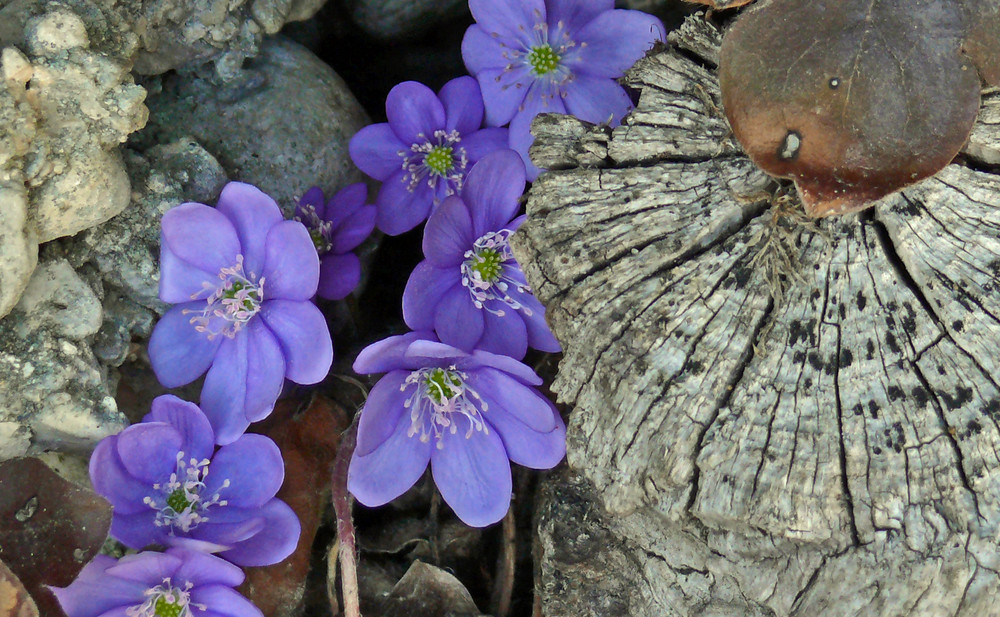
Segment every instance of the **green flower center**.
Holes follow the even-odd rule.
[[[193,504],[187,499],[184,488],[178,488],[169,495],[166,500],[166,504],[176,512],[180,513],[185,511]]]
[[[533,73],[537,76],[542,76],[553,72],[559,68],[561,57],[547,44],[531,48],[527,57]]]
[[[318,253],[322,255],[324,253],[329,249],[329,243],[324,236],[321,230],[317,228],[309,227],[309,233]]]
[[[474,259],[469,267],[480,276],[482,281],[486,283],[494,283],[500,278],[502,266],[503,257],[498,251],[488,248],[477,251]]]
[[[180,617],[185,607],[181,604],[168,601],[166,597],[160,597],[156,602],[154,606],[154,615],[157,617]]]
[[[232,282],[231,286],[227,289],[223,291],[222,298],[228,300],[236,301],[237,300],[242,300],[242,304],[244,309],[255,312],[260,301],[259,291],[257,287],[237,280]],[[245,294],[240,294],[245,290],[247,290]]]
[[[425,165],[435,174],[439,176],[444,176],[453,169],[454,165],[453,148],[448,146],[434,146],[426,155],[424,161]]]
[[[445,400],[455,397],[455,392],[452,387],[460,387],[462,383],[458,376],[449,371],[440,368],[436,368],[428,373],[425,378],[428,394],[436,403],[440,404]]]

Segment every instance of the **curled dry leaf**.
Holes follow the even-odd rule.
[[[794,180],[807,213],[819,217],[862,210],[880,198],[936,173],[951,161],[966,142],[979,109],[981,80],[996,81],[1000,76],[1000,0],[765,0],[745,12],[726,34],[721,51],[719,73],[726,114],[736,136],[752,160],[769,174]]]
[[[0,560],[0,617],[39,617],[38,608],[18,578],[4,563]]]
[[[71,583],[85,564],[94,557],[107,538],[111,520],[111,505],[93,491],[65,480],[36,458],[17,458],[0,463],[0,552],[0,558],[21,581],[44,616],[56,616],[62,613],[53,595],[43,586],[48,585],[64,587]]]

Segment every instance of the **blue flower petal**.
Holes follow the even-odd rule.
[[[535,81],[528,69],[518,64],[509,70],[503,69],[485,69],[477,73],[476,77],[483,93],[485,109],[485,122],[487,126],[496,127],[508,125],[524,106],[526,96]]]
[[[432,441],[421,441],[418,435],[411,437],[407,436],[411,426],[410,416],[402,413],[390,436],[372,451],[360,456],[356,450],[350,463],[348,478],[348,489],[360,503],[370,507],[377,507],[394,499],[412,487],[423,474],[430,459],[433,446]]]
[[[474,78],[467,76],[463,76],[451,80],[444,85],[438,93],[438,97],[444,106],[446,121],[444,127],[446,131],[456,130],[463,135],[470,133],[480,128],[482,124],[484,111],[483,101],[480,87]]]
[[[366,174],[379,181],[384,181],[401,168],[402,160],[400,152],[409,153],[410,144],[404,144],[396,135],[387,122],[366,126],[356,133],[349,143],[349,153],[354,164]]]
[[[219,556],[233,563],[244,567],[253,566],[265,566],[280,562],[289,556],[295,549],[301,533],[300,523],[294,511],[284,502],[279,499],[272,499],[261,507],[247,510],[263,520],[263,526],[259,531],[248,538],[237,543],[232,549],[220,552]]]
[[[512,40],[499,37],[494,37],[479,25],[473,24],[466,31],[461,46],[461,52],[466,67],[470,74],[475,75],[485,70],[494,70],[501,71],[511,61],[503,56],[510,46],[521,46]]]
[[[665,28],[659,19],[644,12],[633,10],[615,10],[605,12],[597,16],[577,32],[573,38],[578,42],[586,42],[586,46],[581,46],[572,67],[575,74],[584,74],[597,77],[618,78],[648,51],[656,41],[666,41]]]
[[[235,441],[220,448],[212,459],[203,491],[207,495],[218,493],[221,498],[227,501],[228,506],[251,509],[260,507],[273,498],[281,486],[284,476],[284,465],[281,453],[274,441],[263,435],[251,434],[244,434]],[[229,481],[229,486],[223,487],[225,481]]]
[[[105,572],[109,575],[122,579],[143,583],[151,587],[161,584],[163,579],[172,577],[176,571],[182,564],[182,559],[174,555],[152,552],[147,552],[141,554],[125,556],[114,565],[107,568]]]
[[[434,199],[434,193],[426,181],[419,182],[411,192],[409,182],[409,175],[400,169],[383,183],[376,198],[376,206],[378,210],[376,225],[380,230],[389,235],[399,235],[414,228],[426,219],[430,213]]]
[[[443,498],[463,522],[474,527],[483,527],[501,520],[509,508],[512,484],[509,460],[500,437],[496,431],[483,432],[477,431],[466,437],[466,427],[459,421],[456,433],[444,431],[442,438],[442,448],[432,450],[431,461],[432,475]]]
[[[461,272],[459,267],[438,268],[426,260],[419,263],[411,274],[405,286],[402,298],[402,310],[404,321],[412,330],[428,330],[433,329],[438,304],[448,291],[456,286],[461,286]]]
[[[466,288],[460,285],[450,289],[438,302],[435,318],[435,330],[441,342],[465,351],[470,352],[476,347],[484,333],[484,311],[476,307]]]
[[[377,215],[377,208],[373,206],[363,206],[339,222],[333,234],[331,252],[341,254],[354,249],[368,237],[374,229]]]
[[[244,272],[260,276],[264,262],[264,246],[269,230],[283,219],[281,211],[274,200],[255,186],[239,182],[230,182],[223,189],[218,201],[217,210],[225,215],[235,227],[242,249],[244,260]]]
[[[443,129],[446,120],[444,107],[433,91],[426,86],[414,81],[407,81],[396,85],[389,93],[386,100],[386,112],[389,125],[399,140],[405,145],[422,144],[432,139],[434,132]]]
[[[343,221],[356,213],[364,207],[368,191],[365,183],[361,182],[346,186],[334,195],[327,204],[325,212],[320,218],[331,223],[335,228],[341,225]]]
[[[89,463],[89,473],[94,490],[110,501],[114,508],[115,515],[149,511],[150,507],[143,503],[143,499],[151,494],[153,490],[150,484],[139,481],[128,473],[118,456],[116,447],[118,436],[112,435],[100,441],[92,454]]]
[[[246,395],[244,406],[245,415],[250,422],[258,422],[270,414],[284,385],[285,366],[286,362],[279,341],[267,326],[259,318],[248,323]]]
[[[576,79],[566,87],[565,105],[568,112],[580,119],[597,124],[606,124],[612,127],[618,126],[623,118],[632,110],[632,104],[631,99],[621,86],[613,79],[601,77],[592,77],[588,75],[577,75]]]
[[[283,221],[272,226],[267,234],[262,273],[263,277],[263,294],[265,300],[279,299],[304,301],[310,299],[315,295],[319,278],[319,259],[315,246],[307,229],[302,223],[295,221]]]
[[[227,444],[238,438],[246,429],[249,424],[245,409],[247,383],[248,347],[248,330],[244,329],[237,332],[233,339],[226,338],[219,350],[215,360],[208,372],[201,393],[200,406],[214,429],[216,443]]]
[[[549,327],[545,319],[545,308],[531,292],[522,293],[512,288],[510,292],[522,306],[531,311],[530,316],[523,310],[519,312],[527,328],[528,340],[528,345],[533,348],[544,352],[555,353],[561,351],[561,346]]]
[[[165,423],[156,422],[135,424],[125,429],[119,434],[115,445],[117,454],[128,474],[140,481],[150,485],[164,481],[175,471],[178,453],[182,444],[182,436],[177,429]]]
[[[321,188],[317,186],[312,186],[300,199],[295,210],[295,217],[301,217],[305,211],[305,206],[311,206],[319,218],[323,218],[326,210],[326,203],[325,196]]]
[[[113,537],[129,547],[138,550],[150,545],[162,543],[167,536],[166,528],[155,525],[156,513],[151,507],[146,510],[132,514],[124,514],[114,513],[109,533]]]
[[[489,154],[476,164],[469,173],[462,191],[462,197],[470,212],[473,226],[472,235],[475,240],[489,232],[498,230],[515,217],[520,207],[519,200],[525,189],[525,167],[516,152],[505,149]]]
[[[143,418],[143,422],[162,422],[174,427],[182,435],[181,449],[185,454],[186,458],[195,458],[199,460],[211,457],[214,450],[214,434],[210,423],[205,415],[199,407],[170,394],[156,397],[151,403],[151,412]]]
[[[429,262],[439,267],[453,267],[458,268],[465,259],[465,253],[472,249],[477,236],[473,235],[473,220],[466,205],[461,198],[451,197],[443,201],[430,216],[425,227],[422,243],[423,252]],[[496,185],[505,185],[506,177],[497,179]],[[473,178],[476,167],[468,178]],[[512,153],[514,160],[518,157]]]
[[[161,384],[168,388],[178,387],[191,382],[205,372],[211,364],[222,341],[219,335],[210,340],[207,334],[196,330],[185,310],[199,311],[206,306],[203,301],[174,306],[157,323],[150,338],[148,350],[151,366]]]
[[[305,385],[317,383],[327,377],[333,358],[333,345],[326,319],[316,306],[310,302],[300,302],[285,300],[273,300],[264,303],[260,314],[267,326],[276,337],[286,361],[285,376],[294,382]]]
[[[492,406],[486,417],[492,427],[499,433],[508,456],[512,462],[534,469],[549,469],[555,466],[564,458],[566,449],[565,436],[566,432],[565,425],[550,402],[548,411],[553,417],[554,428],[547,432],[536,431],[509,414],[503,412],[495,413]]]
[[[183,303],[190,302],[194,297],[206,298],[210,293],[205,289],[215,289],[219,282],[217,271],[209,273],[187,263],[175,255],[161,237],[159,299],[168,303]]]
[[[190,582],[196,587],[207,585],[223,585],[234,587],[241,584],[245,578],[243,571],[238,567],[220,558],[199,551],[171,548],[166,551],[167,555],[172,555],[182,558],[182,563],[174,573],[173,578],[176,583]]]
[[[235,265],[237,255],[241,253],[241,247],[237,233],[232,223],[225,215],[214,208],[198,203],[185,203],[171,209],[165,213],[161,221],[162,241],[167,244],[175,256],[193,266],[207,272],[218,272],[223,268]]]
[[[469,8],[478,25],[487,33],[528,42],[533,42],[532,35],[535,25],[546,21],[546,6],[544,0],[469,0]]]
[[[529,149],[534,140],[533,136],[530,132],[531,122],[540,113],[553,113],[566,114],[566,109],[559,92],[549,85],[539,81],[532,84],[524,100],[523,106],[511,120],[509,130],[510,147],[519,153],[527,169],[527,177],[528,181],[534,181],[541,171],[531,161],[529,155]]]
[[[509,357],[476,349],[466,361],[460,361],[458,366],[471,368],[482,366],[496,368],[516,378],[524,384],[534,386],[541,385],[542,380],[531,368],[519,361]]]
[[[117,607],[129,607],[142,603],[147,586],[137,582],[106,575],[105,570],[113,564],[115,560],[98,554],[81,572],[75,581],[65,588],[48,587],[56,597],[65,613],[74,617],[97,617]]]
[[[527,351],[527,345],[528,339],[526,326],[520,313],[497,301],[490,301],[485,304],[493,311],[504,311],[503,316],[499,316],[494,313],[487,313],[484,322],[484,331],[477,347],[481,350],[510,357],[519,360],[523,358]]]
[[[226,617],[263,617],[261,611],[248,600],[230,587],[221,585],[206,585],[208,586],[194,588],[191,593],[191,599],[193,603],[205,605],[211,613]]]
[[[412,364],[404,358],[405,353],[412,342],[419,340],[436,339],[431,331],[421,331],[388,337],[369,345],[359,353],[352,367],[357,374],[366,374],[381,373],[404,368],[413,368]]]
[[[465,149],[467,158],[472,165],[478,162],[487,155],[495,151],[508,149],[508,130],[505,128],[485,128],[470,134],[462,139],[460,146]]]
[[[474,373],[475,380],[470,379],[470,385],[490,405],[486,417],[492,420],[495,415],[508,414],[532,430],[541,433],[546,433],[556,429],[556,422],[553,416],[551,402],[532,387],[524,384],[503,372],[490,368],[484,368]]]
[[[578,0],[545,0],[548,11],[547,19],[550,31],[550,41],[553,32],[559,28],[561,24],[564,31],[569,33],[571,38],[581,40],[573,36],[581,27],[603,13],[614,9],[615,0],[589,0],[582,2]]]
[[[344,298],[354,291],[360,281],[361,273],[360,259],[352,253],[327,254],[320,261],[320,278],[317,293],[319,297],[329,300],[338,300]]]
[[[415,387],[409,387],[409,393],[404,390],[406,378],[410,375],[408,371],[395,370],[382,377],[371,390],[361,412],[355,451],[356,456],[365,456],[383,444],[392,434],[406,410],[405,403],[413,393]]]

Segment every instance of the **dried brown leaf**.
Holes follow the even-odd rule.
[[[955,157],[967,140],[979,108],[981,77],[991,79],[1000,64],[996,30],[979,32],[980,25],[1000,16],[1000,0],[771,0],[758,3],[742,15],[723,39],[719,70],[724,106],[733,130],[749,156],[769,174],[794,180],[808,215],[825,216],[861,210],[882,197],[936,173]]]
[[[0,617],[39,617],[38,608],[18,577],[0,560]]]

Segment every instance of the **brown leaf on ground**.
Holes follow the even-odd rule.
[[[0,463],[0,552],[0,558],[20,580],[37,604],[41,614],[52,617],[63,614],[54,596],[43,586],[48,585],[64,587],[71,583],[85,564],[93,558],[106,540],[111,520],[111,505],[93,491],[65,480],[36,458],[17,458]]]
[[[250,569],[241,590],[268,617],[288,617],[296,614],[303,597],[312,554],[313,543],[329,498],[330,471],[337,452],[341,433],[349,426],[350,418],[343,405],[316,393],[302,411],[295,413],[302,402],[295,400],[281,400],[267,422],[253,428],[274,440],[280,449],[285,463],[284,483],[277,497],[285,501],[295,512],[299,518],[302,530],[298,545],[292,555],[282,562],[271,566]]]
[[[1000,23],[999,0],[839,0],[835,2],[788,0],[770,0],[748,9],[724,36],[719,71],[725,110],[736,136],[752,160],[770,175],[793,179],[808,214],[819,217],[862,210],[880,198],[930,176],[949,164],[966,142],[979,109],[981,80],[994,78],[1000,58],[997,30],[980,31]]]
[[[415,561],[374,612],[373,617],[388,617],[400,615],[411,617],[438,617],[442,615],[451,615],[457,617],[473,617],[481,615],[466,587],[455,577],[444,570],[420,561]]]
[[[18,578],[4,563],[0,560],[0,617],[39,617],[38,608]]]
[[[729,9],[739,7],[747,4],[754,0],[686,0],[687,2],[701,4],[711,7],[712,9],[721,10]]]

